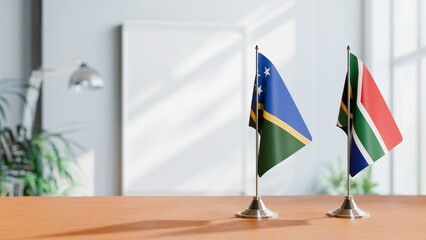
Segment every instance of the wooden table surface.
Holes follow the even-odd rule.
[[[358,206],[371,213],[371,218],[354,220],[325,217],[326,212],[339,206],[344,198],[340,196],[313,196],[263,197],[265,204],[271,209],[279,213],[279,217],[271,220],[251,220],[235,218],[234,213],[249,206],[252,197],[231,197],[36,197],[0,197],[0,239],[164,239],[306,239],[354,239],[358,240],[373,239],[426,239],[426,196],[355,196]]]

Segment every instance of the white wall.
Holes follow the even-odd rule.
[[[88,1],[44,0],[43,5],[43,65],[48,66],[56,66],[69,65],[79,56],[97,69],[106,78],[106,87],[100,92],[83,92],[78,95],[67,90],[67,76],[58,77],[44,82],[43,109],[43,127],[57,126],[67,122],[80,121],[90,128],[73,136],[76,140],[91,150],[94,160],[93,175],[96,195],[114,195],[120,193],[120,104],[121,58],[120,25],[126,20],[175,21],[192,21],[226,23],[245,25],[249,32],[247,55],[250,60],[254,58],[253,48],[256,43],[260,45],[263,53],[274,62],[275,66],[279,69],[313,136],[313,142],[294,156],[273,169],[261,179],[261,194],[313,194],[317,185],[321,162],[328,159],[334,160],[337,155],[344,156],[345,150],[345,138],[343,133],[335,126],[346,67],[346,47],[349,43],[354,51],[362,58],[362,1],[357,0],[343,1],[336,0],[264,1],[259,0],[247,1],[208,1],[186,0],[177,1],[97,0]],[[249,64],[248,75],[253,74]],[[252,145],[255,137],[251,136],[250,140]],[[252,78],[246,80],[251,84]]]
[[[0,0],[0,79],[6,78],[21,79],[28,79],[31,69],[31,40],[30,19],[31,17],[30,0]],[[22,112],[22,103],[16,98],[10,98],[11,104],[11,108],[8,113],[7,125],[14,128],[17,123],[20,123]]]

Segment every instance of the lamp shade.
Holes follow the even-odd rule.
[[[89,67],[84,63],[82,63],[79,67],[72,75],[70,79],[69,85],[70,87],[78,90],[82,88],[95,89],[99,89],[103,87],[104,85],[104,80],[96,71]]]

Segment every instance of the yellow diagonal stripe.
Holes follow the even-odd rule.
[[[341,103],[341,107],[344,111],[347,115],[348,113],[348,111],[346,106],[343,102],[342,100]]]
[[[253,121],[256,122],[256,115],[253,110],[251,110],[250,115]]]
[[[271,114],[266,111],[264,111],[263,115],[264,119],[265,119],[273,123],[281,128],[306,145],[306,144],[310,143],[310,140],[296,130],[292,127],[280,119]]]
[[[251,110],[250,114],[251,118],[255,121],[253,122],[256,122],[256,115],[254,111],[252,110]],[[258,103],[258,110],[264,110],[264,104],[260,103]]]

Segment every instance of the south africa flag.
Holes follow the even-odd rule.
[[[358,59],[355,55],[350,54],[350,66],[349,70],[350,76],[350,90],[351,102],[350,106],[351,114],[351,127],[350,162],[350,175],[354,176],[359,172],[379,159],[402,141],[402,136],[392,116],[390,111],[370,73],[362,61]],[[346,80],[339,112],[337,126],[341,128],[346,132],[348,127],[347,118],[347,88],[348,80],[346,76]]]
[[[292,98],[280,75],[272,63],[263,55],[259,53],[258,56],[258,86],[258,92],[259,132],[261,136],[259,151],[258,173],[260,177],[271,168],[290,156],[310,142],[312,138]],[[249,125],[254,128],[256,127],[256,86],[254,86]]]

